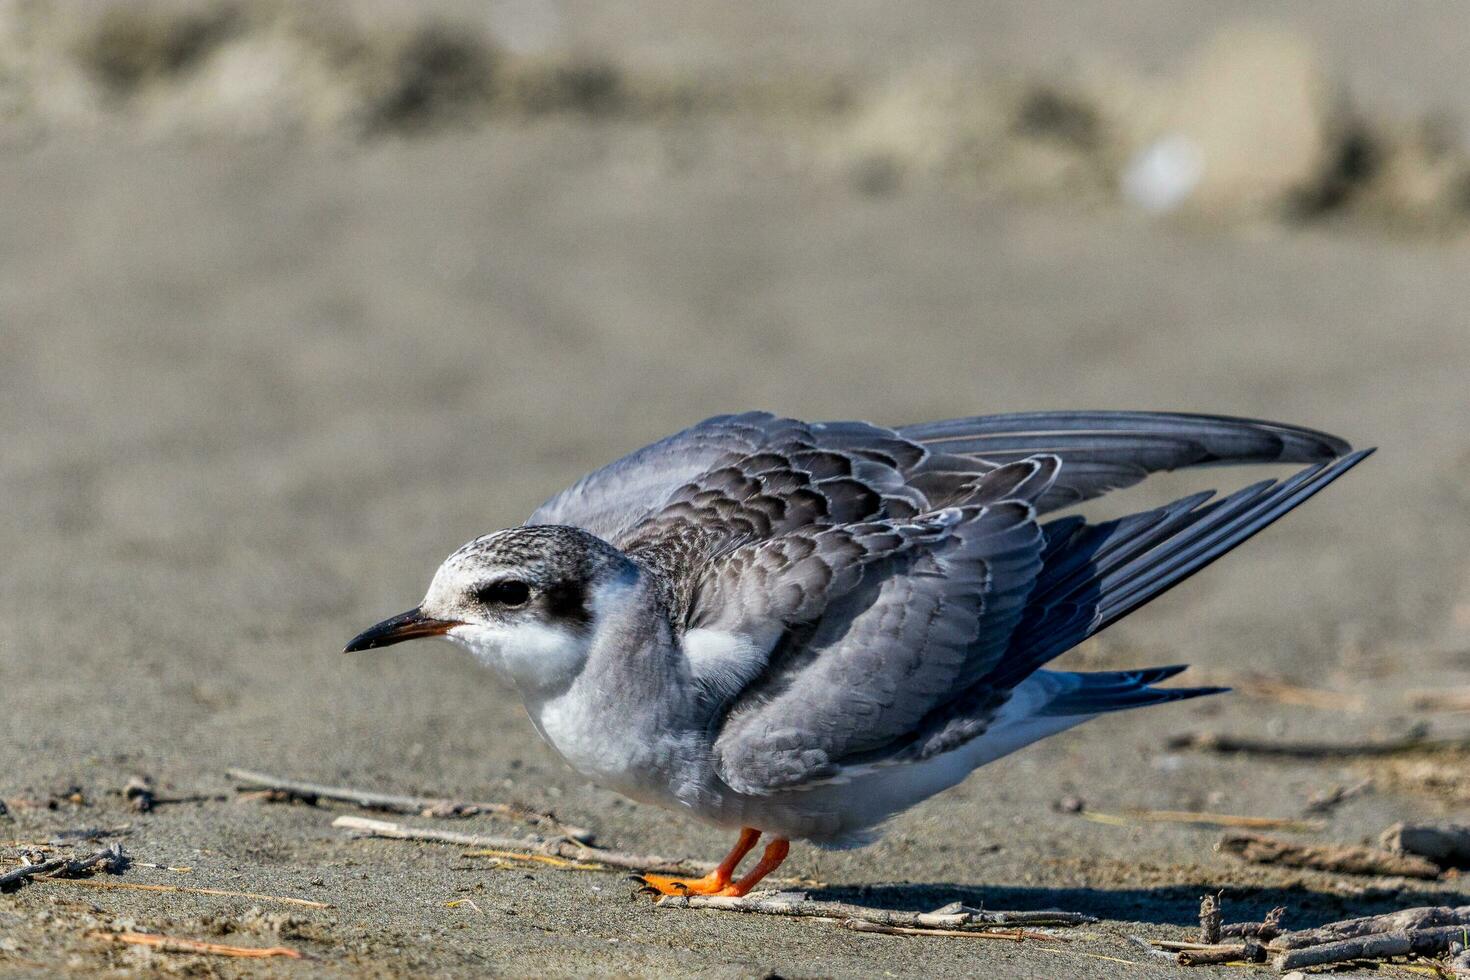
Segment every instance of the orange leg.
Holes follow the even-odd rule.
[[[723,894],[727,888],[732,887],[732,875],[742,859],[754,848],[760,837],[760,832],[751,828],[743,828],[736,844],[715,870],[700,879],[690,879],[648,874],[637,877],[645,886],[661,895],[706,895]]]
[[[721,890],[718,894],[732,896],[744,896],[749,892],[766,876],[780,866],[789,853],[789,841],[783,838],[776,838],[768,844],[758,864],[738,881]]]

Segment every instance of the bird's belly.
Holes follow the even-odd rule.
[[[626,716],[614,719],[601,712],[589,711],[581,698],[562,698],[526,708],[540,735],[571,768],[598,785],[638,801],[674,809],[695,809],[708,764],[708,752],[692,734],[647,731]]]
[[[855,767],[830,781],[764,795],[740,794],[724,783],[715,771],[707,738],[693,730],[680,732],[633,712],[614,715],[591,708],[586,697],[565,696],[539,704],[527,704],[528,713],[542,737],[571,767],[595,783],[639,802],[664,807],[724,828],[753,827],[773,835],[810,840],[823,846],[856,846],[874,839],[873,828],[892,816],[962,781],[971,771],[1032,742],[1087,719],[1034,717],[1027,681],[986,733],[954,750],[924,761]]]

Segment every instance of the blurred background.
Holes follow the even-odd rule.
[[[1139,755],[1194,711],[1226,711],[1219,725],[1376,730],[1414,722],[1419,691],[1470,683],[1470,62],[1458,3],[1298,2],[742,2],[487,0],[283,2],[0,0],[0,555],[0,793],[40,798],[68,779],[98,792],[139,768],[184,787],[215,786],[229,764],[406,789],[504,793],[565,809],[625,844],[714,853],[720,836],[590,791],[540,747],[517,709],[448,645],[419,645],[347,661],[335,653],[355,631],[415,603],[441,558],[470,536],[513,523],[584,471],[707,415],[750,408],[894,424],[968,414],[1055,408],[1179,409],[1267,417],[1322,428],[1382,452],[1268,534],[1074,656],[1094,665],[1194,661],[1196,682],[1261,675],[1338,691],[1357,713],[1232,702],[1099,722],[1089,737],[1137,738]],[[1076,773],[1061,766],[1039,782],[1010,769],[1009,805],[975,814],[976,780],[932,805],[943,819],[1020,826]],[[906,874],[957,881],[1027,873],[1023,846],[979,870],[951,871],[939,855],[913,857]],[[821,865],[868,879],[894,852],[877,849]],[[1134,494],[1131,504],[1202,486],[1194,477]],[[1064,739],[1038,759],[1083,759],[1086,744]],[[1164,780],[1139,804],[1188,804]],[[1233,487],[1249,476],[1214,470],[1203,485]],[[897,827],[899,843],[921,837],[922,814]]]

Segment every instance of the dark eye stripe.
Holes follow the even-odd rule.
[[[549,587],[545,592],[548,613],[555,620],[572,624],[578,627],[585,627],[592,619],[587,607],[587,596],[582,584],[575,581],[564,581]]]
[[[503,580],[484,587],[476,591],[476,598],[485,605],[497,605],[507,607],[516,607],[526,603],[530,596],[530,587],[524,582],[513,580]]]

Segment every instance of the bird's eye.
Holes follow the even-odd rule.
[[[497,605],[507,607],[521,606],[530,599],[530,587],[524,582],[513,580],[502,580],[483,587],[477,591],[476,596],[484,605]]]

